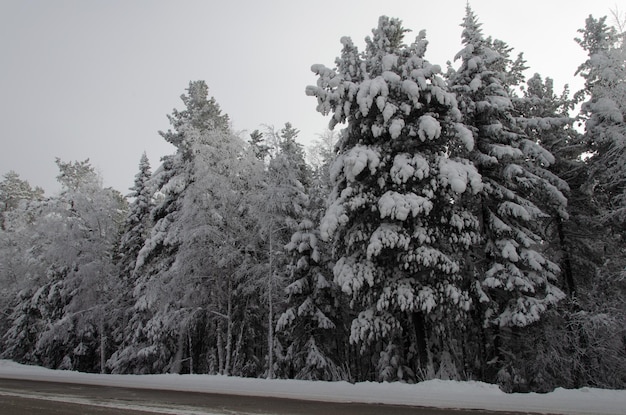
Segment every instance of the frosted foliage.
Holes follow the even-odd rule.
[[[502,327],[516,326],[523,327],[540,320],[542,314],[546,311],[549,306],[554,305],[565,298],[565,294],[560,290],[552,285],[547,285],[543,298],[529,297],[522,297],[510,302],[502,313],[495,319],[495,323]]]
[[[377,168],[380,163],[380,154],[378,150],[365,146],[357,145],[345,153],[337,157],[330,170],[331,178],[333,181],[337,180],[340,174],[343,173],[347,181],[352,182],[356,181],[356,177],[367,168],[371,175],[375,173]]]
[[[624,123],[624,117],[622,113],[620,108],[613,99],[606,97],[601,97],[595,102],[591,102],[587,104],[589,111],[593,112],[608,121],[616,123]]]
[[[361,289],[366,283],[370,288],[374,283],[374,265],[369,261],[358,261],[352,257],[343,257],[338,260],[333,269],[335,283],[341,288],[343,292],[349,295],[352,295]]]
[[[384,108],[382,112],[384,122],[388,122],[394,114],[398,111],[398,107],[390,103],[386,103]]]
[[[389,127],[389,133],[392,139],[395,139],[401,136],[402,130],[405,125],[405,123],[403,119],[394,119],[391,123]]]
[[[498,209],[498,213],[502,216],[511,216],[522,219],[522,220],[527,221],[531,220],[533,218],[527,209],[527,208],[516,203],[508,201],[503,201],[500,205]]]
[[[383,99],[378,100],[378,106],[380,109],[381,103],[384,108],[385,98],[389,93],[389,89],[387,83],[382,76],[380,76],[370,80],[364,80],[359,86],[356,98],[357,105],[362,115],[367,116],[370,110],[376,101],[377,96]]]
[[[411,262],[415,262],[427,268],[435,268],[447,274],[453,274],[459,272],[459,265],[455,262],[449,259],[444,253],[437,249],[426,246],[420,246],[408,255],[407,256],[407,260]]]
[[[546,260],[541,254],[536,251],[532,250],[525,249],[521,251],[520,256],[528,265],[532,269],[536,271],[540,271],[544,269],[548,265]]]
[[[339,227],[348,223],[349,219],[344,206],[345,197],[341,197],[328,207],[320,225],[320,235],[323,241],[329,241]]]
[[[313,317],[317,322],[318,324],[318,328],[322,329],[326,329],[326,330],[335,328],[335,324],[318,308],[316,306],[316,310]]]
[[[440,137],[442,131],[440,123],[433,117],[429,115],[425,115],[419,118],[418,137],[422,140],[420,141],[432,140],[436,139]]]
[[[430,287],[423,287],[418,293],[418,302],[422,310],[428,313],[436,307],[437,303],[436,298],[433,291]]]
[[[530,157],[534,159],[539,163],[544,166],[549,166],[555,163],[555,158],[553,154],[534,141],[528,140],[522,140],[522,150],[526,157]]]
[[[507,240],[503,241],[498,241],[497,243],[501,251],[501,254],[503,258],[511,260],[513,262],[519,261],[519,256],[516,249],[518,245],[515,241],[511,240]]]
[[[382,249],[391,249],[398,248],[404,250],[408,248],[411,239],[406,235],[404,233],[402,229],[399,225],[383,223],[375,230],[370,239],[366,252],[367,258],[371,260],[375,256],[379,255]]]
[[[421,180],[429,176],[430,171],[428,162],[425,158],[418,154],[412,157],[406,153],[402,153],[395,156],[393,164],[390,170],[391,177],[394,183],[399,184],[405,184],[409,179],[414,178]]]
[[[397,320],[387,313],[376,315],[373,310],[369,309],[359,313],[359,315],[352,321],[350,339],[350,343],[370,343],[382,338],[384,338],[399,328],[399,324]]]
[[[498,159],[502,159],[508,157],[514,159],[521,159],[524,155],[520,149],[512,147],[513,146],[507,145],[493,144],[489,146],[489,155],[496,157]]]
[[[415,194],[411,192],[406,194],[402,194],[394,191],[388,191],[378,200],[378,211],[379,209],[381,219],[388,218],[402,221],[406,220],[409,216],[415,217],[420,214],[428,215],[433,207],[432,202],[426,198]]]
[[[292,325],[292,324],[296,318],[296,314],[294,308],[290,307],[282,313],[277,322],[276,327],[276,332],[280,332],[284,330],[288,327]]]
[[[481,191],[483,187],[481,177],[476,168],[471,164],[467,162],[461,162],[442,157],[439,161],[439,181],[445,186],[449,186],[454,192],[459,194],[465,192],[468,186],[472,189],[472,193],[476,194]]]
[[[285,289],[285,292],[289,295],[293,295],[302,294],[308,284],[305,278],[301,278],[289,284]]]
[[[389,54],[385,56],[384,56],[382,60],[382,67],[384,71],[391,71],[393,67],[397,65],[398,60],[398,56],[393,54]]]
[[[461,123],[455,123],[455,128],[457,132],[457,135],[468,151],[474,150],[474,138],[472,133],[466,126]]]

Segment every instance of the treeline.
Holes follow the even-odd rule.
[[[239,137],[202,81],[191,82],[182,99],[184,108],[169,115],[171,129],[159,134],[176,148],[153,172],[144,153],[129,197],[104,187],[89,161],[57,162],[62,192],[50,198],[10,171],[0,183],[1,357],[46,367],[108,373],[205,373],[255,377],[361,381],[418,381],[426,379],[473,379],[497,383],[506,391],[547,391],[557,387],[626,387],[626,122],[625,36],[601,19],[588,18],[576,41],[589,55],[576,72],[585,79],[585,88],[573,95],[554,91],[552,80],[537,74],[525,80],[526,62],[504,42],[484,35],[469,6],[462,27],[463,47],[446,71],[426,60],[427,42],[423,31],[409,44],[400,21],[382,16],[362,52],[346,37],[334,68],[313,65],[319,81],[305,91],[317,100],[317,110],[342,127],[340,134],[329,133],[311,149],[308,165],[292,124]]]

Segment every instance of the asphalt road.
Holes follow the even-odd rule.
[[[492,412],[448,410],[387,405],[326,403],[262,397],[252,397],[212,394],[136,389],[4,379],[0,379],[0,415],[141,415],[164,414],[189,415],[213,414],[320,415],[475,415]]]

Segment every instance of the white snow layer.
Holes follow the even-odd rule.
[[[626,414],[626,390],[609,390],[590,388],[571,390],[559,388],[548,394],[505,394],[495,385],[472,381],[464,382],[436,380],[427,381],[412,385],[400,383],[379,383],[367,382],[352,384],[345,382],[319,382],[276,379],[272,380],[203,375],[111,375],[89,374],[67,371],[56,371],[38,367],[21,365],[7,360],[0,360],[0,377],[5,378],[73,383],[134,388],[169,390],[252,396],[262,396],[316,401],[373,403],[444,408],[457,408],[502,411],[516,411],[528,413],[622,415]]]

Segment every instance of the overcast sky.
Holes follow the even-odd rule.
[[[55,156],[65,161],[90,159],[103,176],[104,183],[126,194],[133,182],[142,152],[146,150],[154,170],[160,163],[160,157],[175,151],[157,133],[169,127],[166,115],[183,105],[179,98],[191,80],[206,80],[210,93],[230,117],[236,130],[246,135],[265,124],[281,128],[287,120],[300,130],[300,141],[307,144],[325,130],[328,121],[315,111],[316,99],[304,95],[305,86],[317,80],[309,69],[314,62],[334,67],[334,58],[341,52],[340,37],[348,35],[361,47],[382,14],[402,19],[405,27],[412,30],[407,43],[423,28],[430,43],[426,59],[443,67],[460,49],[461,24],[467,0],[377,0],[306,0],[197,0],[0,0],[0,176],[13,169],[33,185],[43,186],[48,195],[57,192]],[[623,0],[523,0],[519,1],[471,0],[471,5],[483,25],[483,34],[504,40],[518,52],[523,52],[533,72],[552,77],[559,87],[568,82],[576,90],[583,84],[573,74],[586,57],[574,40],[588,15],[605,16]]]

